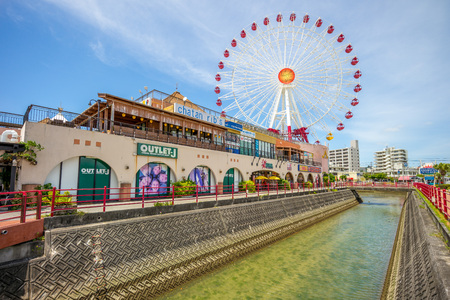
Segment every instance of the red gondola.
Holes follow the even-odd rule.
[[[237,45],[237,42],[234,38],[231,42],[231,46],[234,47],[238,46]]]
[[[257,29],[257,25],[254,21],[251,26],[251,29],[254,31],[258,30]]]
[[[293,12],[290,16],[290,21],[294,22],[296,19],[296,14],[294,13]]]
[[[362,74],[360,70],[357,70],[354,74],[354,78],[358,79],[359,78],[363,75]]]
[[[222,103],[221,99],[217,99],[216,104],[216,105],[220,107],[222,104]]]
[[[354,106],[355,106],[359,104],[359,100],[356,98],[355,98],[351,101],[351,105]]]
[[[226,116],[226,115],[225,111],[222,111],[220,116],[223,118],[227,117]]]
[[[229,52],[230,51],[226,50],[224,52],[224,57],[228,58],[229,56]]]
[[[339,123],[337,126],[337,130],[339,131],[342,131],[345,127],[343,123]]]
[[[309,15],[307,13],[303,18],[303,22],[306,23],[308,23],[310,19]]]
[[[314,143],[317,145],[321,144],[320,143],[320,141],[318,140]]]
[[[345,116],[346,119],[349,119],[353,117],[353,115],[351,111],[348,111]]]
[[[356,65],[359,61],[360,60],[356,57],[354,57],[351,62],[352,65]]]
[[[217,85],[214,90],[216,94],[219,94],[220,93],[220,89]]]
[[[221,79],[221,78],[220,74],[216,74],[215,79],[216,81],[220,81]]]
[[[327,33],[330,34],[334,32],[334,26],[332,25],[331,24],[328,28]]]
[[[346,53],[350,53],[353,49],[353,48],[350,44],[346,47],[345,51]]]
[[[246,37],[246,33],[245,30],[242,30],[240,34],[241,38],[245,38]]]
[[[315,25],[317,26],[315,27],[321,27],[323,23],[324,22],[320,19],[317,20]]]
[[[360,92],[362,89],[361,85],[359,84],[357,84],[354,89],[355,92]]]
[[[339,41],[339,43],[343,41],[345,38],[346,37],[342,34],[340,34],[337,40],[338,43]]]
[[[263,23],[265,24],[263,25],[268,25],[269,23],[270,22],[268,17],[265,17]]]
[[[224,64],[221,60],[218,65],[219,69],[223,69],[224,68]]]
[[[278,14],[276,20],[277,22],[281,22],[282,20],[282,14]]]

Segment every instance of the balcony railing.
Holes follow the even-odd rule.
[[[24,116],[22,115],[12,113],[4,112],[0,112],[0,126],[7,127],[14,127],[18,128],[22,127],[23,123],[23,120]]]
[[[188,146],[213,150],[217,151],[230,152],[226,149],[226,145],[224,142],[206,138],[200,138],[196,136],[188,136],[183,133],[173,134],[172,133],[151,128],[144,128],[141,126],[99,118],[91,116],[44,107],[35,105],[29,106],[23,120],[30,122],[42,123],[91,131],[97,131],[112,134],[168,143]],[[288,161],[301,164],[322,167],[321,161],[314,161],[313,159],[292,157],[289,161],[288,156],[272,154],[260,155],[262,157],[276,159],[279,161]],[[247,155],[242,153],[240,155]]]

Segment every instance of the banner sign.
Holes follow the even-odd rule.
[[[255,138],[256,134],[255,136],[255,133],[247,130],[242,130],[241,132],[241,136],[242,135],[250,137]]]
[[[319,173],[321,172],[321,168],[319,167],[315,167],[302,165],[298,165],[298,171],[308,172]]]
[[[273,169],[273,164],[271,163],[267,163],[267,161],[266,160],[262,160],[262,161],[261,165],[263,169]]]
[[[307,172],[308,170],[308,166],[300,165],[298,165],[298,171],[303,171]]]
[[[238,131],[242,131],[243,130],[243,126],[240,124],[229,121],[225,121],[225,127],[233,129]]]
[[[436,169],[432,168],[420,168],[419,170],[420,174],[433,174],[439,172]]]
[[[224,119],[195,109],[178,104],[179,103],[174,103],[174,112],[188,116],[201,120],[219,125],[224,126],[225,126],[225,121]]]
[[[138,143],[137,146],[137,155],[153,156],[160,157],[165,157],[170,158],[177,159],[178,150],[177,148],[154,145]]]

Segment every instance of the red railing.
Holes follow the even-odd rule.
[[[245,198],[263,195],[286,195],[290,193],[303,191],[307,192],[325,189],[330,189],[350,187],[412,187],[411,183],[371,183],[335,182],[327,185],[306,183],[283,184],[270,182],[251,186],[222,185],[181,187],[176,186],[151,188],[147,188],[143,191],[138,188],[111,188],[81,189],[67,189],[35,190],[16,192],[0,192],[0,221],[15,221],[26,222],[26,218],[39,219],[76,211],[77,210],[87,213],[92,212],[103,212],[124,209],[149,207],[155,205],[173,205],[177,203],[183,203],[226,199]]]
[[[438,188],[434,186],[429,185],[422,183],[414,183],[414,187],[421,191],[424,196],[442,213],[447,220],[450,218],[450,194],[447,190]]]

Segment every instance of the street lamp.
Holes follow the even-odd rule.
[[[94,102],[97,102],[97,130],[100,131],[100,105],[101,101],[100,99],[94,100],[96,99],[92,99],[89,101],[89,105],[90,105]]]

